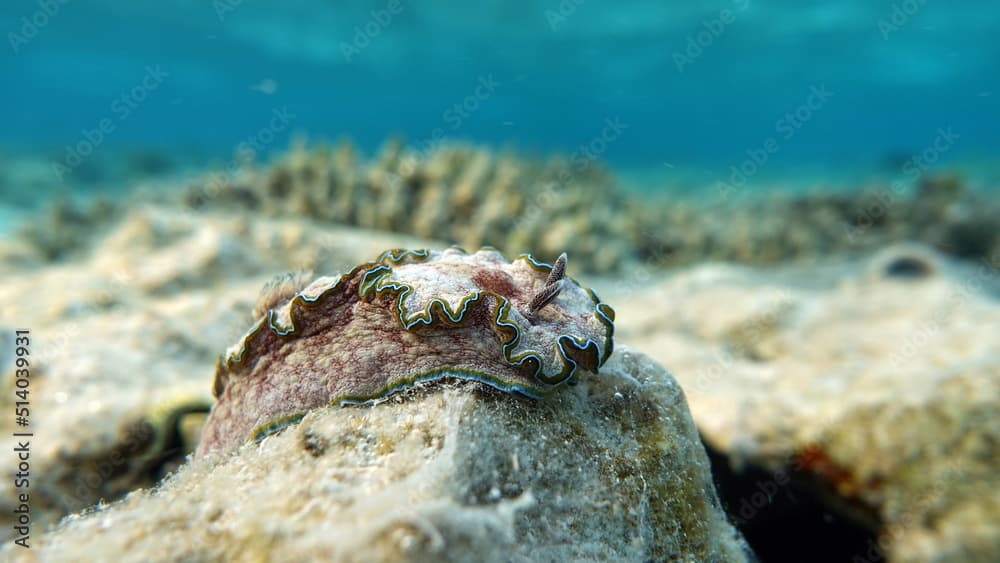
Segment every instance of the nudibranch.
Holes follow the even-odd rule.
[[[219,359],[213,389],[216,400],[204,428],[197,455],[231,450],[249,440],[258,439],[301,419],[308,410],[323,406],[376,402],[391,394],[420,383],[446,379],[472,380],[506,392],[538,400],[566,382],[573,382],[579,369],[595,373],[612,353],[614,311],[591,291],[565,275],[565,253],[551,266],[524,254],[510,262],[494,249],[482,249],[472,254],[456,248],[442,251],[393,249],[339,277],[320,277],[289,297],[287,288],[278,300],[264,298],[269,306],[245,336]]]

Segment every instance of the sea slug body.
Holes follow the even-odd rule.
[[[614,311],[592,291],[565,277],[566,258],[563,254],[551,267],[525,254],[510,262],[492,248],[471,253],[454,248],[442,251],[391,250],[341,276],[318,278],[287,299],[264,298],[275,305],[259,318],[248,333],[219,360],[213,391],[217,399],[203,431],[197,455],[234,449],[252,438],[258,438],[299,420],[310,408],[372,402],[419,383],[444,379],[473,380],[510,393],[531,398],[542,398],[583,370],[596,372],[612,353]]]

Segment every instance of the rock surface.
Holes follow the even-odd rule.
[[[705,265],[675,275],[653,289],[638,289],[628,297],[610,288],[603,295],[618,306],[618,336],[674,368],[691,404],[693,416],[710,447],[726,456],[736,473],[751,467],[762,468],[786,489],[790,473],[807,479],[829,509],[852,519],[875,534],[874,544],[855,554],[863,561],[1000,561],[1000,371],[1000,258],[969,265],[954,263],[926,249],[892,248],[864,263],[782,272],[762,272],[733,266]],[[742,518],[766,520],[766,506],[755,506]],[[732,499],[729,509],[737,513],[745,499]],[[776,543],[790,539],[773,529]],[[769,488],[768,477],[754,485]]]
[[[664,369],[640,353],[627,349],[617,350],[599,375],[590,375],[545,401],[525,401],[471,384],[433,385],[371,407],[325,408],[310,412],[301,423],[228,456],[195,460],[181,468],[156,490],[135,492],[119,503],[70,519],[38,542],[35,552],[46,561],[74,560],[81,552],[100,560],[224,560],[451,561],[748,561],[745,544],[725,518],[715,494],[706,457],[679,386]]]

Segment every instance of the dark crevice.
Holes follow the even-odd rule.
[[[869,512],[862,518],[835,507],[814,476],[798,469],[792,465],[777,471],[749,464],[737,471],[732,468],[727,457],[706,443],[705,447],[711,462],[713,478],[730,521],[740,530],[762,563],[813,561],[817,563],[870,562],[883,560],[883,555],[877,546],[877,518]]]

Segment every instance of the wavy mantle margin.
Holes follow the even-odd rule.
[[[429,326],[439,321],[459,326],[476,306],[491,301],[496,304],[492,314],[494,329],[500,337],[503,356],[509,365],[516,367],[533,367],[532,377],[542,385],[531,387],[492,374],[444,367],[424,372],[396,381],[375,393],[363,396],[344,395],[332,398],[330,403],[342,406],[372,403],[422,383],[450,378],[480,382],[504,392],[539,399],[549,394],[561,383],[575,384],[574,378],[579,366],[595,372],[607,361],[613,350],[615,311],[590,288],[585,288],[572,278],[565,278],[585,291],[594,303],[594,316],[606,329],[603,351],[595,340],[570,334],[560,334],[555,339],[562,365],[557,373],[544,373],[542,351],[529,350],[513,354],[525,329],[510,317],[511,303],[507,298],[491,291],[475,291],[463,297],[456,312],[443,298],[431,298],[424,309],[414,314],[407,310],[404,304],[408,296],[415,291],[411,285],[389,279],[395,266],[426,262],[432,256],[429,250],[392,249],[382,253],[374,262],[364,263],[337,278],[332,285],[313,297],[298,293],[287,303],[289,324],[283,326],[273,308],[266,317],[260,318],[242,339],[237,349],[220,358],[213,387],[215,398],[220,397],[230,377],[241,371],[246,351],[269,329],[281,338],[292,338],[298,333],[300,310],[317,305],[343,289],[348,281],[365,272],[358,288],[358,298],[364,300],[372,296],[394,294],[400,326],[407,331],[419,325]],[[258,439],[299,421],[304,416],[303,412],[272,421],[254,430],[252,437]],[[494,247],[484,247],[479,250],[495,252],[509,264],[522,259],[534,270],[548,275],[553,265],[538,261],[528,254],[522,254],[510,262]],[[460,247],[451,247],[465,254],[470,254]]]

